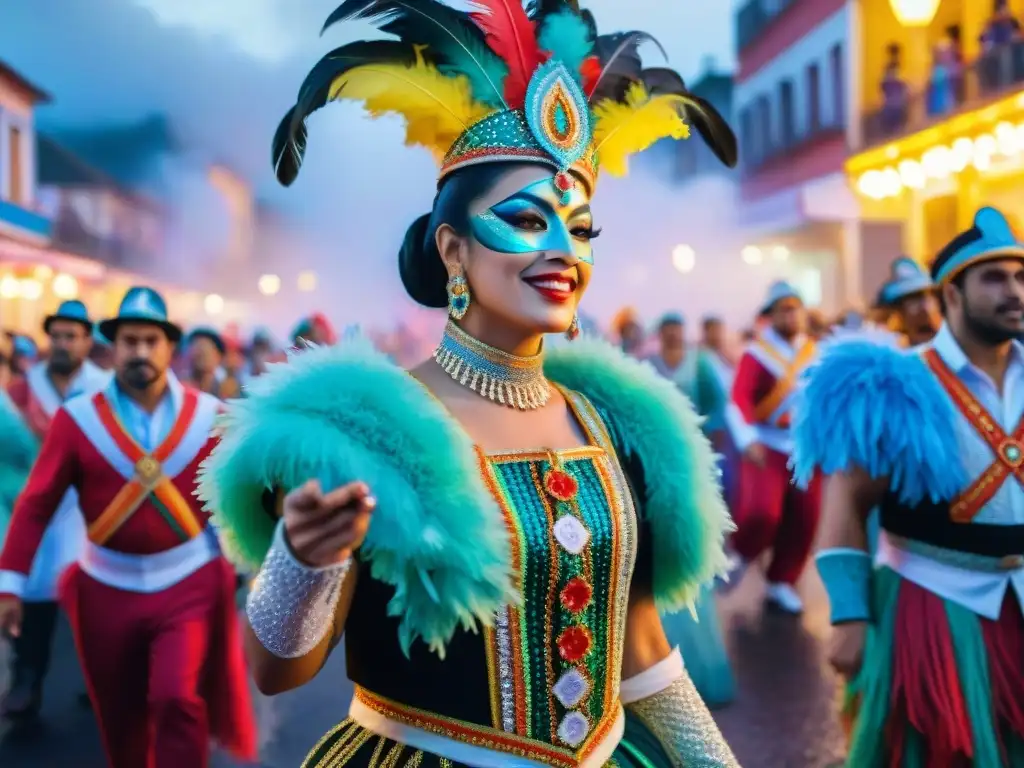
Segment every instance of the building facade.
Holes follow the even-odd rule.
[[[889,222],[900,229],[904,251],[926,265],[956,233],[970,226],[976,209],[985,204],[999,206],[1021,225],[1024,219],[1024,47],[1018,28],[1024,17],[1024,0],[1009,0],[1003,13],[995,13],[992,2],[977,0],[942,0],[930,4],[903,0],[860,0],[857,5],[860,110],[855,119],[851,155],[846,165],[850,186],[856,190],[863,217],[872,222]]]
[[[865,227],[843,169],[852,135],[850,115],[857,113],[859,101],[854,66],[858,19],[855,0],[750,0],[737,11],[738,68],[734,96],[734,114],[740,140],[743,173],[741,195],[750,243],[744,248],[744,260],[751,265],[772,264],[802,290],[809,302],[831,311],[861,303],[865,281],[864,251],[883,253],[890,259],[899,245],[899,235],[886,225]]]

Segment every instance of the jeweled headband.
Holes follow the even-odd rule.
[[[300,90],[295,106],[285,115],[273,139],[273,159],[278,179],[286,186],[296,179],[306,146],[305,118],[332,99],[361,100],[373,118],[393,113],[405,119],[407,144],[427,147],[441,164],[440,179],[461,167],[486,162],[540,162],[553,168],[556,185],[565,191],[578,175],[592,189],[599,167],[615,176],[626,174],[628,157],[664,138],[687,138],[692,124],[725,165],[735,166],[737,155],[735,136],[714,107],[688,91],[680,75],[666,68],[644,68],[638,49],[641,42],[655,42],[647,33],[635,31],[599,36],[593,15],[571,0],[531,0],[524,9],[521,0],[473,0],[471,12],[458,11],[437,0],[346,0],[328,17],[324,30],[340,21],[364,19],[398,39],[354,42],[329,52],[310,72]]]

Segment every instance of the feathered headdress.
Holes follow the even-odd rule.
[[[688,91],[680,75],[667,68],[644,68],[638,50],[642,42],[657,42],[645,33],[636,31],[598,36],[594,16],[572,0],[530,0],[525,8],[520,0],[473,0],[470,12],[459,11],[438,0],[346,0],[328,17],[324,30],[340,21],[367,19],[398,39],[354,42],[331,51],[316,64],[301,87],[295,106],[285,115],[273,139],[273,162],[279,182],[287,186],[296,179],[306,146],[305,118],[332,99],[361,100],[372,115],[398,114],[406,121],[406,144],[426,146],[441,163],[440,179],[460,167],[485,162],[541,162],[554,168],[556,184],[565,192],[572,183],[570,169],[593,187],[600,157],[601,167],[613,175],[625,175],[628,157],[664,138],[688,138],[690,122],[725,165],[734,166],[737,158],[736,137],[714,107]]]

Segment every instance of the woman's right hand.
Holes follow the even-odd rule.
[[[370,494],[369,488],[363,482],[352,482],[324,494],[318,481],[311,480],[289,493],[284,499],[283,516],[285,537],[294,556],[310,567],[325,567],[344,562],[360,546],[365,538],[376,501]]]

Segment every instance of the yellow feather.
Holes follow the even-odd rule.
[[[334,80],[329,93],[329,99],[348,99],[362,101],[372,116],[377,117],[387,114],[397,114],[406,120],[406,144],[425,146],[438,158],[442,157],[465,129],[494,110],[473,101],[469,80],[463,76],[447,77],[421,59],[416,64],[409,66],[390,64],[370,64],[354,68]]]
[[[681,116],[681,109],[686,103],[683,97],[676,95],[659,95],[652,98],[641,83],[634,83],[628,89],[624,103],[609,99],[602,100],[593,107],[595,148],[598,153],[601,170],[615,176],[623,176],[628,172],[628,156],[645,150],[662,138],[684,139],[689,137],[690,129]]]

